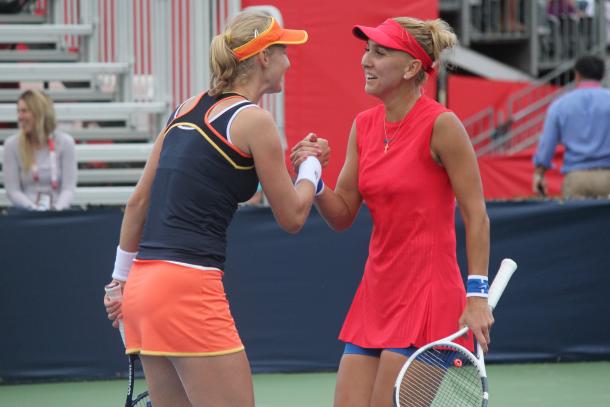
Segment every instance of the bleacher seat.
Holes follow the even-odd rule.
[[[79,166],[93,163],[122,164],[127,167],[79,168],[77,178],[78,186],[73,204],[83,206],[90,204],[101,205],[124,205],[140,176],[144,165],[152,148],[152,143],[117,143],[113,144],[84,144],[76,145],[76,156]],[[10,206],[4,189],[0,189],[0,206]],[[3,147],[0,147],[0,165],[3,157]],[[3,185],[2,172],[0,172],[0,185]]]

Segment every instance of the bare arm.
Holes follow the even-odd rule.
[[[161,134],[157,138],[150,155],[146,163],[143,173],[127,203],[122,221],[119,246],[121,250],[132,253],[137,252],[145,220],[150,198],[150,193],[158,164],[160,153],[165,135]],[[114,327],[118,328],[118,321],[122,318],[120,301],[112,300],[105,292],[104,297],[104,305],[109,319],[111,320]],[[118,280],[113,278],[112,282],[117,282],[123,287],[126,281]]]
[[[283,229],[290,233],[297,233],[303,226],[309,214],[314,197],[314,186],[311,182],[303,181],[294,186],[286,168],[283,151],[277,129],[270,113],[262,109],[253,108],[244,110],[238,114],[233,123],[231,129],[232,139],[241,142],[253,156],[258,177],[276,220]]]
[[[354,122],[350,131],[345,162],[340,174],[334,191],[327,187],[316,200],[316,207],[327,223],[334,230],[340,231],[347,229],[353,222],[357,214],[362,202],[362,197],[358,189],[358,156],[356,134],[356,124]]]
[[[147,161],[142,174],[134,190],[127,203],[125,210],[121,227],[119,247],[126,252],[136,252],[139,244],[149,203],[151,190],[158,164],[159,158],[165,134],[162,134],[157,137],[150,155]]]
[[[480,176],[475,154],[467,134],[458,118],[452,113],[443,113],[437,120],[434,127],[431,145],[433,157],[443,165],[450,179],[464,221],[466,233],[466,243],[469,275],[488,275],[489,249],[489,220],[487,215]],[[489,341],[489,330],[493,322],[493,318],[489,310],[486,298],[476,297],[468,297],[466,308],[460,320],[460,324],[468,325],[486,351]]]

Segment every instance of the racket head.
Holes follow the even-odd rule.
[[[148,391],[144,391],[135,398],[132,403],[130,407],[151,407],[152,405],[151,401],[150,400]]]
[[[396,407],[487,407],[488,397],[488,385],[486,373],[483,362],[461,345],[446,341],[440,341],[425,346],[419,349],[409,358],[401,370],[396,381],[394,389],[394,403]]]

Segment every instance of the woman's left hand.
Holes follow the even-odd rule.
[[[485,352],[488,352],[490,341],[490,329],[494,322],[494,319],[488,304],[487,298],[472,296],[467,298],[467,303],[459,322],[460,327],[464,326],[468,326]]]

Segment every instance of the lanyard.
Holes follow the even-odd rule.
[[[57,164],[55,146],[55,142],[53,137],[49,136],[47,140],[48,144],[50,160],[51,180],[51,186],[54,191],[59,188],[58,175]],[[40,179],[37,165],[38,164],[34,163],[31,170],[34,181],[38,183]]]

